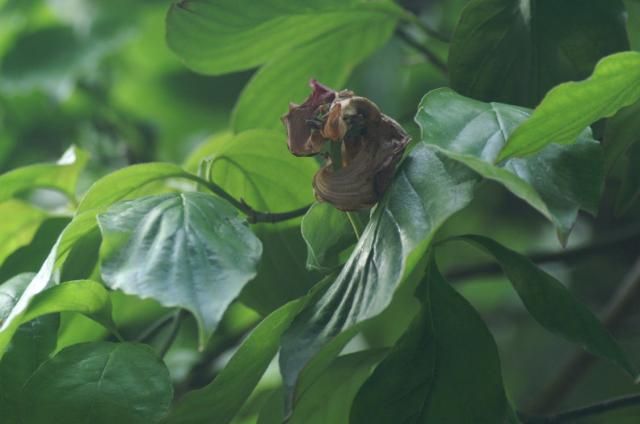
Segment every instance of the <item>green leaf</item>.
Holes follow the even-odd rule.
[[[340,253],[356,242],[356,237],[346,214],[327,203],[315,203],[303,218],[301,226],[301,232],[307,246],[307,257],[306,264],[307,268],[324,272],[333,270],[340,265]]]
[[[302,395],[291,417],[287,422],[293,424],[314,424],[337,423],[348,423],[352,401],[363,383],[369,376],[373,367],[386,355],[386,349],[363,351],[338,357],[323,373],[321,377],[312,383]]]
[[[496,103],[485,103],[460,96],[449,89],[437,89],[427,94],[421,102],[415,120],[421,128],[421,138],[423,142],[437,146],[449,157],[464,164],[486,178],[499,183],[540,212],[556,226],[561,240],[564,244],[581,208],[596,213],[603,182],[602,155],[600,145],[590,138],[590,131],[583,131],[578,143],[568,146],[551,145],[534,156],[521,159],[512,159],[500,164],[495,164],[496,157],[515,128],[529,116],[530,111],[523,108]]]
[[[86,315],[102,324],[109,329],[114,330],[115,326],[111,318],[111,304],[107,290],[101,284],[88,280],[80,280],[61,284],[38,293],[31,297],[27,297],[23,294],[20,298],[14,297],[14,305],[9,316],[4,320],[0,329],[0,357],[4,354],[9,343],[20,325],[43,315],[59,312],[77,312]],[[24,280],[28,282],[28,277],[21,276]],[[30,286],[25,289],[29,290]]]
[[[72,145],[55,164],[39,164],[22,167],[0,175],[0,202],[4,201],[24,191],[39,188],[50,189],[59,191],[65,194],[71,199],[75,199],[76,185],[80,173],[86,164],[88,157],[86,153]]]
[[[622,182],[616,198],[615,211],[616,215],[620,216],[626,213],[640,198],[640,168],[638,164],[640,160],[640,143],[636,143],[630,147],[625,157],[625,162],[622,174]]]
[[[116,171],[100,179],[92,185],[82,199],[78,207],[77,214],[93,209],[102,210],[118,201],[131,199],[151,194],[156,194],[167,190],[163,189],[165,180],[172,178],[186,178],[190,177],[183,169],[176,165],[168,163],[144,163],[130,166]]]
[[[600,119],[613,116],[617,111],[640,100],[640,52],[625,52],[612,55],[601,60],[590,77],[584,81],[564,83],[556,87],[547,94],[528,120],[515,130],[500,153],[498,161],[509,157],[531,155],[551,143],[566,144],[574,143],[584,129]]]
[[[238,412],[253,390],[262,376],[278,350],[280,337],[304,303],[303,298],[288,303],[266,317],[248,336],[225,367],[216,377],[213,382],[201,389],[192,391],[185,395],[177,404],[163,422],[167,424],[197,424],[208,422],[219,424],[229,423]]]
[[[603,137],[603,141],[605,160],[605,172],[607,176],[612,170],[617,161],[630,149],[633,144],[640,143],[640,120],[636,118],[640,115],[640,100],[634,104],[618,111],[615,116],[607,120]]]
[[[98,218],[103,240],[101,251],[102,263],[101,270],[103,279],[109,287],[144,298],[152,298],[167,307],[181,307],[193,313],[199,325],[199,340],[202,347],[214,331],[228,306],[238,295],[247,282],[253,278],[262,252],[261,243],[238,216],[238,212],[225,201],[212,195],[191,192],[185,193],[150,196],[116,204]]]
[[[317,353],[335,341],[344,342],[339,335],[346,334],[345,338],[351,337],[360,324],[381,314],[390,303],[397,288],[414,267],[426,251],[438,228],[453,214],[463,208],[470,202],[477,177],[465,167],[448,159],[433,149],[424,145],[417,145],[398,169],[395,179],[382,201],[378,204],[353,253],[331,286],[324,292],[318,292],[298,316],[283,337],[280,364],[289,404],[299,375]]]
[[[599,59],[612,53],[629,49],[626,31],[625,9],[622,0],[567,0],[560,2],[552,0],[472,0],[464,8],[452,40],[449,55],[449,68],[452,88],[464,95],[484,101],[497,101],[531,107],[537,104],[549,89],[564,81],[584,79],[588,76]],[[562,115],[570,111],[564,108]]]
[[[38,318],[19,327],[6,353],[0,362],[0,414],[5,422],[19,423],[20,390],[27,380],[39,366],[43,362],[48,359],[50,354],[56,347],[59,319],[58,315],[50,315]]]
[[[39,226],[46,216],[44,212],[25,203],[17,200],[10,200],[0,203],[0,222],[4,223],[0,229],[0,265],[2,265],[5,259],[12,253],[19,248],[30,243],[36,232]]]
[[[312,158],[297,158],[288,151],[285,137],[278,132],[262,130],[250,130],[231,137],[215,137],[200,149],[208,169],[205,176],[222,187],[236,199],[242,199],[259,211],[282,212],[299,208],[313,202],[312,179],[319,166]],[[318,279],[316,275],[305,270],[305,246],[300,231],[300,219],[295,219],[275,224],[267,223],[252,225],[253,230],[263,243],[263,253],[256,278],[247,285],[241,296],[243,302],[265,315],[292,299],[303,296]]]
[[[351,423],[386,423],[397,422],[408,423],[453,422],[463,424],[504,422],[509,408],[503,385],[497,347],[489,331],[479,315],[468,302],[447,284],[432,262],[427,276],[416,293],[422,303],[421,312],[387,357],[379,365],[358,393],[351,411]]]
[[[166,366],[148,346],[129,343],[96,342],[76,345],[64,349],[51,359],[43,364],[28,381],[22,392],[23,402],[22,414],[26,422],[33,424],[58,422],[63,423],[73,423],[90,422],[98,424],[111,424],[117,422],[132,424],[148,424],[157,423],[166,412],[170,404],[173,391]]]
[[[582,346],[587,350],[596,355],[607,359],[627,371],[631,376],[635,376],[635,368],[629,361],[620,347],[611,335],[588,308],[572,296],[565,286],[549,274],[537,267],[530,259],[515,252],[486,237],[473,235],[465,235],[453,239],[464,240],[480,248],[495,257],[507,277],[511,282],[530,314],[546,329]]]
[[[170,10],[167,19],[167,41],[170,48],[187,63],[189,67],[199,72],[214,75],[249,69],[270,61],[274,57],[285,53],[294,47],[311,43],[322,36],[344,26],[357,22],[368,12],[375,11],[382,13],[399,13],[389,3],[371,4],[361,0],[328,0],[312,3],[301,1],[284,2],[276,0],[267,0],[257,3],[246,0],[218,0],[192,1],[188,0],[175,3]]]
[[[282,128],[280,117],[286,113],[290,102],[301,102],[309,95],[308,80],[316,79],[329,86],[341,89],[355,66],[383,45],[391,36],[395,23],[395,19],[379,12],[366,12],[367,8],[376,5],[369,1],[369,6],[365,5],[360,6],[357,13],[342,14],[343,18],[336,18],[333,22],[339,22],[346,17],[351,16],[351,20],[341,25],[330,28],[328,32],[308,43],[299,45],[277,56],[257,71],[243,91],[234,108],[231,124],[233,130],[237,132],[253,128]]]

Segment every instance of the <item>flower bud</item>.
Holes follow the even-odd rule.
[[[294,155],[312,155],[320,153],[327,142],[340,144],[339,155],[330,156],[325,153],[326,160],[324,165],[315,175],[313,185],[316,198],[321,201],[327,201],[340,210],[351,211],[371,207],[379,201],[391,182],[396,165],[401,158],[410,138],[401,126],[391,118],[381,113],[378,107],[367,98],[356,96],[350,91],[337,92],[312,80],[311,85],[314,91],[302,105],[291,107],[288,114],[282,118],[287,128],[289,148]],[[333,162],[340,160],[339,165]]]

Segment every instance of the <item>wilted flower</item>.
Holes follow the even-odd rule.
[[[313,183],[315,194],[318,200],[329,202],[339,209],[349,211],[370,207],[379,201],[391,182],[396,165],[400,159],[406,146],[410,140],[409,136],[397,122],[382,113],[374,103],[363,97],[355,96],[353,92],[346,90],[337,92],[313,80],[309,83],[313,89],[312,93],[302,105],[291,104],[288,112],[282,119],[287,129],[289,150],[296,156],[305,156],[323,153],[326,158],[325,164],[315,175]]]

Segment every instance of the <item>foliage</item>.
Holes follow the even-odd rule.
[[[504,423],[563,422],[607,412],[607,422],[635,423],[639,409],[612,410],[640,403],[636,388],[637,320],[633,316],[639,290],[640,192],[638,117],[640,106],[640,8],[635,1],[470,0],[440,1],[344,0],[196,0],[131,2],[88,0],[0,0],[0,415],[7,423],[262,423]],[[354,135],[346,130],[334,140],[323,121],[356,126],[341,108],[303,119],[304,130],[330,140],[317,158],[296,157],[287,150],[287,135],[280,119],[291,102],[305,113],[310,79],[340,90],[347,88],[376,102],[386,123],[398,121],[413,138],[380,201],[370,209],[346,212],[313,198],[318,173],[349,163],[346,146],[339,161],[334,144]],[[546,417],[554,409],[631,392],[631,399]],[[496,261],[487,263],[470,244]],[[344,92],[335,102],[358,99]],[[604,359],[589,373],[594,357]]]

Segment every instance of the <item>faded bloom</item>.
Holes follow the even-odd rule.
[[[370,207],[379,201],[391,182],[396,165],[402,156],[404,150],[411,138],[397,122],[382,113],[374,103],[363,97],[355,96],[353,92],[345,90],[337,92],[313,80],[309,83],[313,89],[312,93],[302,105],[291,104],[288,112],[282,119],[287,129],[289,150],[296,156],[306,156],[322,153],[326,159],[325,164],[314,177],[313,185],[316,198],[321,201],[327,201],[340,210],[351,211]]]

